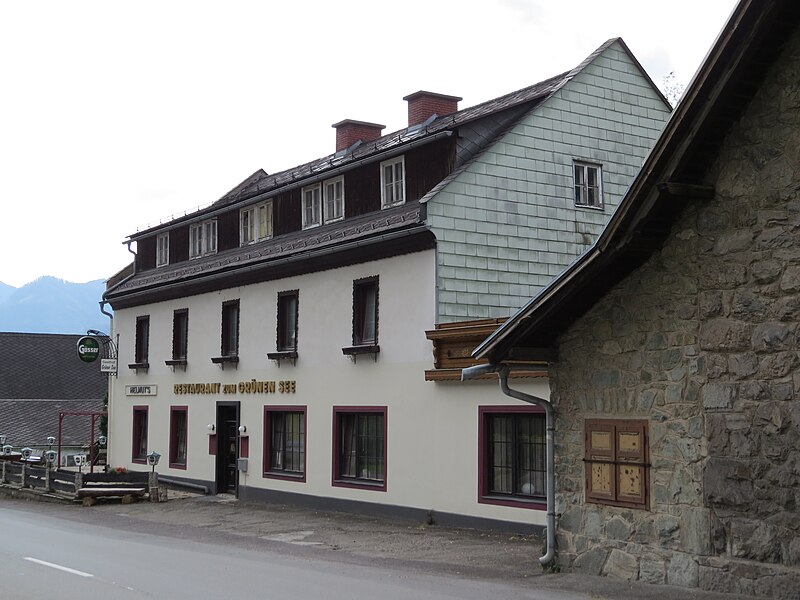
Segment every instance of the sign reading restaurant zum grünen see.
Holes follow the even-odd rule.
[[[272,394],[276,393],[287,394],[291,394],[296,393],[296,380],[272,381],[258,381],[252,378],[252,380],[229,384],[222,384],[218,382],[212,383],[192,383],[174,384],[172,392],[176,395],[209,394]]]
[[[88,363],[93,362],[99,358],[100,354],[100,346],[98,341],[94,337],[88,336],[82,336],[77,343],[77,353],[81,361]]]

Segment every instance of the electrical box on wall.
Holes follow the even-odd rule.
[[[248,469],[248,458],[238,458],[237,461],[238,470],[242,472],[246,473]]]

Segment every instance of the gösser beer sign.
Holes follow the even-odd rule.
[[[100,356],[100,347],[98,341],[94,338],[90,336],[84,336],[79,339],[77,343],[77,352],[81,361],[88,363],[94,362]]]

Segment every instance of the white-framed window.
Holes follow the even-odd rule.
[[[240,245],[243,246],[272,237],[272,202],[268,202],[263,204],[246,208],[240,211]]]
[[[273,236],[273,205],[271,201],[260,205],[256,207],[257,219],[257,234],[258,240],[268,239]]]
[[[602,169],[601,165],[582,162],[574,161],[574,196],[576,206],[582,206],[596,208],[603,208],[602,185]]]
[[[344,216],[344,177],[342,176],[323,182],[324,220],[325,223],[341,220]]]
[[[189,245],[190,243],[189,253],[190,259],[195,258],[209,254],[214,254],[217,250],[217,219],[208,220],[190,225]]]
[[[321,184],[315,184],[315,185],[304,187],[301,192],[302,196],[302,228],[305,229],[321,225],[322,210],[321,191]]]
[[[381,204],[382,208],[403,204],[405,201],[405,180],[404,157],[401,157],[385,161],[380,164],[381,174]]]
[[[159,267],[164,266],[169,264],[169,232],[159,234],[157,237],[156,250],[156,266]]]

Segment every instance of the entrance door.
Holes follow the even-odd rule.
[[[238,439],[238,407],[234,405],[217,405],[217,428],[218,436],[217,443],[216,486],[217,493],[237,493],[238,472],[237,465],[238,451],[237,447]]]

